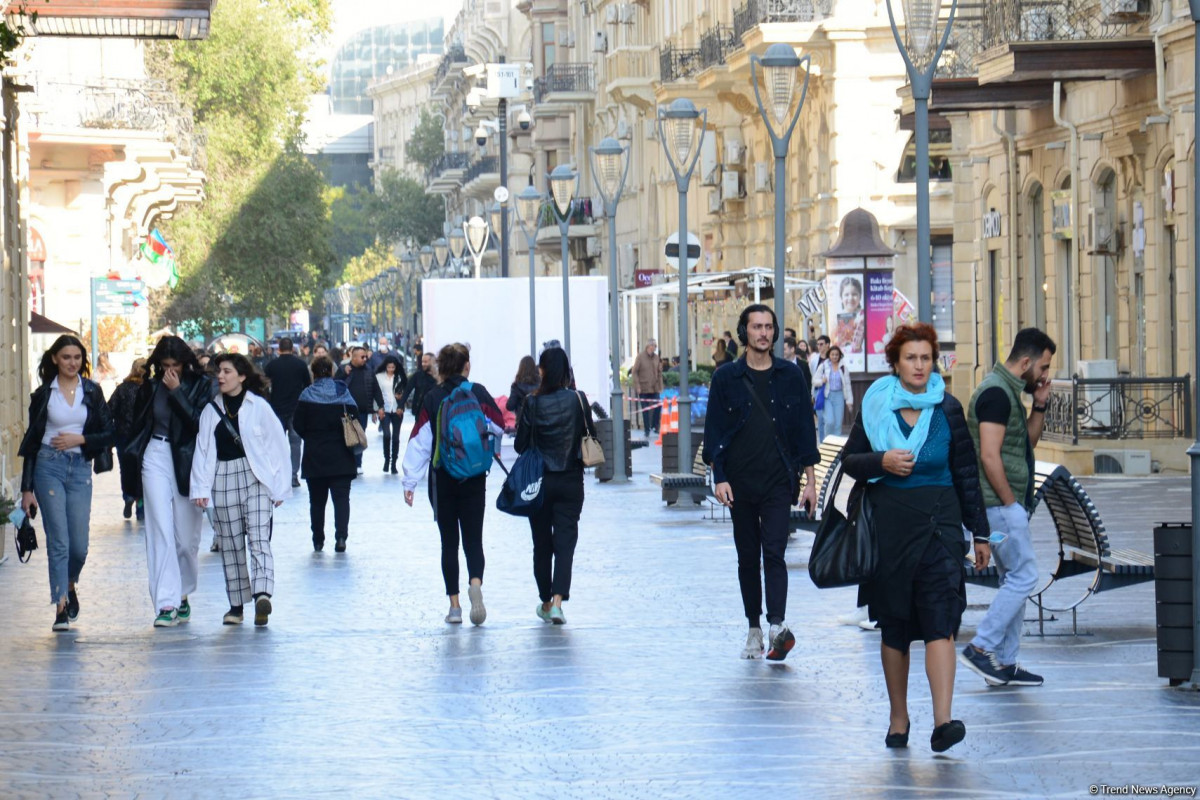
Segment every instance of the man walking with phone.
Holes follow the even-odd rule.
[[[1042,433],[1051,386],[1048,374],[1056,346],[1047,334],[1033,327],[1019,331],[1006,362],[997,365],[975,390],[968,409],[968,425],[975,443],[979,461],[981,489],[991,531],[991,552],[1000,576],[1000,586],[972,641],[960,653],[960,660],[990,685],[1040,686],[1044,678],[1020,667],[1017,663],[1026,599],[1037,583],[1038,569],[1030,537],[1029,514],[1033,507],[1034,451]],[[1032,394],[1032,407],[1027,417],[1020,392]]]
[[[780,333],[774,313],[767,305],[753,304],[742,311],[737,332],[745,352],[742,358],[719,367],[713,376],[705,427],[703,460],[712,467],[716,498],[730,510],[738,562],[738,577],[749,630],[741,657],[751,659],[763,656],[764,641],[760,623],[763,595],[760,560],[765,577],[767,620],[770,625],[768,660],[783,660],[796,642],[785,621],[788,579],[784,553],[787,545],[790,510],[798,498],[811,513],[817,503],[813,467],[819,460],[809,388],[798,365],[772,356],[772,348]],[[803,493],[799,475],[804,472]]]

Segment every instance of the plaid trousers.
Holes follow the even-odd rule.
[[[232,606],[248,605],[259,594],[271,596],[274,590],[273,558],[270,545],[273,505],[265,487],[255,478],[246,457],[231,461],[218,461],[213,491],[216,530],[220,546],[229,600]],[[253,567],[253,580],[247,566],[247,544]]]

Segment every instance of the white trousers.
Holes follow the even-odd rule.
[[[152,438],[147,446],[142,462],[145,532],[150,595],[156,611],[166,608],[178,608],[183,598],[193,593],[197,589],[198,554],[201,532],[202,511],[185,496],[178,492],[169,443]]]

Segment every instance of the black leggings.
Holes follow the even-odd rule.
[[[381,422],[381,428],[385,466],[392,460],[398,460],[401,455],[399,445],[402,415],[398,413],[385,413]]]
[[[466,559],[469,578],[482,580],[485,564],[482,539],[484,515],[486,504],[486,475],[459,481],[440,468],[434,471],[435,514],[441,537],[441,563],[447,596],[459,595],[459,573],[458,546],[461,535],[462,548]]]
[[[309,491],[311,528],[314,542],[324,542],[324,532],[327,496],[332,495],[334,509],[335,537],[341,539],[348,538],[348,526],[350,511],[350,492],[353,476],[336,476],[332,477],[306,477]]]

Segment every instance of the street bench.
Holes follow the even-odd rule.
[[[667,472],[651,474],[650,478],[651,482],[661,487],[664,493],[664,501],[670,502],[666,492],[684,493],[690,494],[697,503],[708,497],[712,497],[708,467],[702,459],[703,447],[702,440],[696,450],[691,472]]]
[[[790,514],[791,532],[799,529],[815,532],[819,524],[821,510],[825,508],[827,497],[832,481],[841,467],[842,453],[848,437],[840,435],[829,435],[818,447],[820,462],[814,466],[814,483],[818,488],[817,506],[811,517],[801,508],[792,509]]]
[[[1059,559],[1047,582],[1032,592],[1030,598],[1038,608],[1039,633],[1044,634],[1045,612],[1072,612],[1072,634],[1078,634],[1077,611],[1079,605],[1096,593],[1154,580],[1154,561],[1153,556],[1128,549],[1114,549],[1096,507],[1084,489],[1064,466],[1046,462],[1036,462],[1034,507],[1043,502],[1054,524],[1058,541]],[[1082,595],[1065,607],[1051,607],[1045,603],[1044,593],[1059,580],[1080,575],[1091,575],[1091,580]],[[980,571],[968,564],[966,580],[971,583],[995,588],[999,586],[999,573],[994,565]]]

